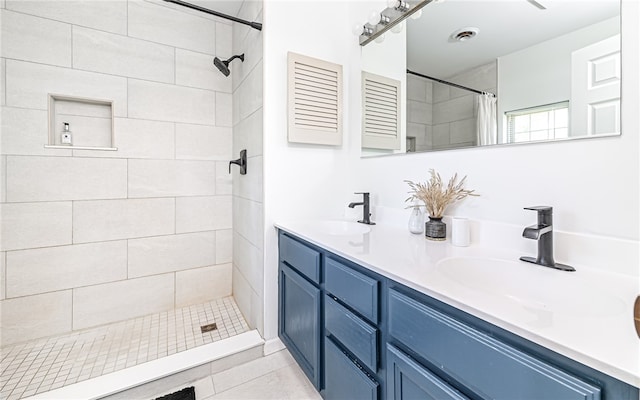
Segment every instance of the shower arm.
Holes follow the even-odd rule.
[[[222,18],[226,19],[249,26],[260,31],[262,30],[262,24],[257,22],[252,22],[248,21],[232,16],[209,9],[196,5],[179,0],[163,0],[166,2],[173,3],[179,5],[199,11],[216,16]]]

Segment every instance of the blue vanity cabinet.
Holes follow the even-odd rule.
[[[321,390],[321,355],[322,327],[321,323],[322,297],[319,285],[321,256],[319,252],[281,233],[279,240],[280,250],[279,275],[279,336],[301,368],[317,389]]]
[[[360,272],[333,256],[326,256],[324,266],[324,322],[325,332],[324,395],[327,400],[352,399],[361,399],[374,400],[380,398],[380,388],[382,380],[378,375],[379,367],[380,329],[378,325],[380,318],[380,280],[372,275]]]
[[[597,400],[601,398],[601,388],[571,375],[551,364],[536,358],[517,348],[503,342],[428,305],[395,290],[389,290],[389,336],[398,344],[422,359],[436,372],[454,384],[461,392],[481,398],[510,400],[527,399]]]
[[[639,389],[532,342],[483,320],[286,233],[279,231],[279,335],[301,368],[326,400],[418,400],[432,399],[581,400],[639,400]]]

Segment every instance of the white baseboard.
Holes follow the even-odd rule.
[[[278,338],[276,336],[276,338],[265,341],[264,348],[263,353],[264,351],[264,356],[266,356],[272,354],[276,352],[284,349],[285,347],[284,343]]]

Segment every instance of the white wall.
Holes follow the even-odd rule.
[[[636,243],[639,239],[639,150],[640,116],[638,112],[640,88],[640,6],[634,1],[623,1],[623,116],[621,137],[554,143],[494,147],[361,159],[359,144],[360,120],[360,50],[355,37],[350,33],[353,24],[364,19],[369,11],[360,2],[295,2],[265,1],[265,125],[265,334],[268,339],[277,335],[277,243],[273,222],[277,220],[311,217],[341,217],[346,204],[354,198],[353,191],[371,191],[375,205],[401,210],[407,189],[404,179],[427,180],[429,168],[434,168],[446,177],[456,172],[468,176],[468,187],[475,189],[483,196],[466,200],[448,213],[523,226],[531,224],[535,217],[521,208],[532,205],[545,204],[554,206],[556,230],[627,239]],[[337,148],[289,145],[286,140],[286,51],[293,51],[343,64],[346,72],[345,85],[347,89],[345,101],[346,135],[343,146]],[[332,20],[331,29],[312,30],[313,21]]]
[[[231,154],[232,120],[231,81],[211,67],[214,54],[228,55],[231,51],[232,23],[162,2],[133,0],[97,2],[17,1],[1,2],[2,24],[2,136],[1,147],[2,205],[1,272],[2,344],[47,336],[202,302],[232,294],[231,231],[232,218],[231,179],[226,170]],[[113,100],[115,112],[115,140],[118,151],[59,150],[43,148],[47,141],[47,93]],[[83,127],[72,124],[71,130],[81,136]]]
[[[360,62],[360,48],[356,37],[351,33],[353,25],[365,20],[369,10],[365,3],[322,1],[289,1],[267,0],[264,4],[265,29],[264,35],[264,138],[265,232],[265,338],[277,337],[277,237],[273,222],[286,219],[332,217],[342,214],[347,204],[358,197],[352,193],[368,189],[366,185],[358,186],[350,184],[351,166],[347,165],[349,149],[360,148],[359,130],[353,131],[354,120],[360,122],[360,113],[353,110],[354,98],[359,102],[360,94],[360,70],[356,75],[352,74],[351,65]],[[290,51],[344,65],[344,110],[345,122],[342,146],[320,146],[293,144],[287,143],[287,54]],[[364,6],[357,18],[352,17],[351,7]],[[330,28],[320,29],[319,21],[330,21]],[[379,2],[372,9],[382,10],[386,6],[386,2]]]

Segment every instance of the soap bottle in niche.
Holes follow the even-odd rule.
[[[423,234],[425,226],[424,219],[424,214],[421,209],[419,205],[414,205],[411,214],[408,225],[409,231],[414,234]]]
[[[68,145],[72,145],[72,132],[71,134],[69,123],[65,122],[63,122],[64,126],[63,131],[61,134],[61,143],[64,144]]]

